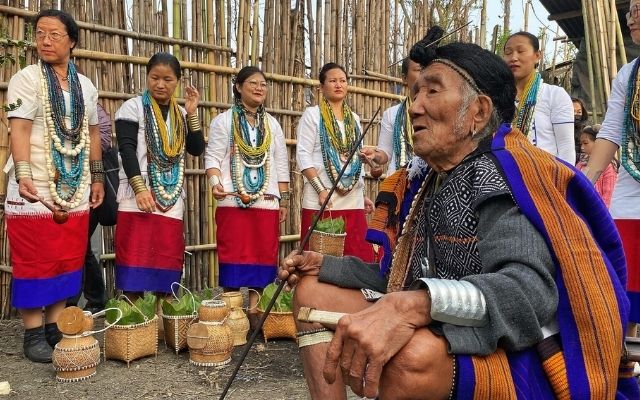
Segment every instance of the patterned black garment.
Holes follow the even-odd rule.
[[[458,280],[464,276],[481,273],[482,265],[477,248],[477,229],[478,221],[475,209],[480,203],[489,198],[511,192],[504,178],[489,154],[477,152],[466,159],[445,177],[438,188],[438,179],[432,179],[420,212],[416,216],[415,235],[410,264],[409,279],[405,279],[405,287],[420,277],[432,277]],[[425,215],[428,215],[428,225],[426,221]],[[429,194],[435,189],[435,194]]]

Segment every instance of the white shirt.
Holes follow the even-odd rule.
[[[541,82],[536,103],[532,127],[529,130],[529,138],[532,143],[538,147],[575,166],[576,160],[574,132],[574,112],[572,100],[568,93],[562,88],[555,85],[551,85]]]
[[[232,108],[215,117],[210,123],[207,147],[205,153],[205,169],[215,168],[221,171],[221,183],[227,193],[234,191],[231,173],[231,158],[230,139],[232,123]],[[269,151],[270,175],[265,193],[280,198],[278,182],[290,182],[288,157],[284,135],[281,126],[274,117],[266,112],[264,121],[269,124],[272,137],[272,141]],[[223,206],[235,206],[236,202],[232,196],[228,196],[217,204]],[[256,141],[256,129],[250,126],[250,140]],[[268,207],[260,200],[254,204],[260,208]]]
[[[613,81],[611,94],[608,100],[608,105],[606,114],[600,130],[597,137],[608,140],[620,146],[622,139],[623,128],[625,116],[624,113],[625,102],[627,94],[627,87],[635,60],[622,67]],[[636,181],[626,170],[623,165],[619,169],[618,177],[613,194],[610,209],[610,213],[614,219],[640,219],[640,182]]]
[[[319,106],[313,106],[305,109],[298,124],[296,134],[297,139],[296,154],[297,167],[302,171],[309,168],[315,168],[320,179],[326,188],[330,188],[332,185],[329,177],[326,172],[323,160],[319,134],[320,118],[320,113]],[[336,190],[332,196],[331,202],[335,210],[364,209],[364,166],[358,181],[350,192],[345,196],[340,195]],[[304,178],[304,188],[302,204],[302,208],[307,209],[317,210],[321,207],[318,203],[318,195],[306,178]],[[360,132],[362,132],[359,116],[352,112],[353,117],[360,128]],[[341,134],[345,134],[343,121],[338,121]]]
[[[378,148],[386,153],[389,160],[386,176],[390,176],[396,169],[396,160],[395,153],[393,150],[393,139],[395,122],[401,103],[400,103],[385,110],[382,117],[379,138]]]
[[[40,68],[38,64],[28,66],[17,72],[10,80],[6,99],[9,104],[15,103],[20,99],[23,103],[14,110],[7,113],[7,118],[19,118],[33,121],[30,138],[30,161],[34,180],[47,181],[48,175],[45,164],[44,123],[44,98],[47,94],[41,92],[40,75]],[[78,78],[82,89],[85,111],[90,126],[98,125],[97,106],[98,94],[96,88],[88,78],[78,73]],[[71,123],[70,94],[66,91],[62,91],[65,101],[65,122],[68,127]],[[13,177],[13,158],[9,157],[4,171],[8,173]]]

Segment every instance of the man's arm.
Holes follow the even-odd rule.
[[[319,274],[319,281],[326,283],[330,283],[340,287],[349,288],[360,289],[364,288],[374,290],[382,293],[386,293],[387,280],[380,276],[380,271],[378,263],[366,263],[360,259],[352,256],[338,257],[324,255]]]
[[[449,342],[451,353],[468,354],[491,354],[499,346],[507,350],[519,350],[532,346],[543,338],[542,327],[550,323],[556,314],[558,299],[557,289],[554,278],[555,268],[548,248],[542,236],[518,209],[509,196],[504,195],[490,199],[479,205],[477,211],[479,217],[478,230],[478,251],[483,264],[482,274],[462,278],[480,289],[485,298],[489,322],[481,327],[458,326],[450,324],[442,324],[444,335]]]

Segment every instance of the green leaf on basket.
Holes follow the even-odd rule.
[[[130,325],[139,324],[145,322],[145,315],[148,321],[155,316],[156,308],[156,296],[151,293],[145,293],[144,297],[139,298],[134,302],[135,307],[130,304],[127,300],[115,298],[108,300],[105,308],[117,308],[122,312],[122,316],[117,323],[119,325]],[[107,310],[105,317],[107,322],[111,324],[117,319],[119,313],[115,310]]]
[[[280,312],[292,312],[292,302],[293,292],[286,292],[283,290],[280,294],[276,300],[273,307],[273,311]],[[277,285],[275,283],[271,283],[264,288],[258,304],[258,309],[264,311],[273,297],[277,289]]]
[[[191,315],[198,310],[202,301],[203,300],[212,298],[213,294],[212,290],[208,288],[199,293],[194,293],[193,295],[187,292],[181,293],[178,299],[164,300],[162,302],[162,307],[163,315],[170,316],[180,316]]]
[[[341,234],[345,233],[345,221],[343,217],[333,218],[324,218],[319,221],[318,222],[315,228],[315,230],[322,232],[334,234]]]

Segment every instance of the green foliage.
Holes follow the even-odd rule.
[[[213,295],[212,290],[208,288],[199,293],[191,294],[186,292],[179,294],[177,299],[173,299],[169,301],[165,300],[162,301],[162,309],[163,315],[170,316],[182,316],[194,314],[198,309],[202,301],[206,299],[211,299]]]
[[[345,223],[344,218],[340,217],[338,218],[326,218],[319,220],[315,228],[316,231],[333,234],[345,234]]]
[[[117,325],[130,325],[139,324],[151,319],[155,316],[156,306],[156,296],[149,292],[146,292],[143,297],[137,299],[134,303],[135,307],[130,304],[127,300],[114,298],[107,301],[106,308],[118,308],[122,313],[122,317],[117,323]],[[115,310],[108,310],[105,317],[107,322],[111,324],[117,319],[119,313]]]
[[[2,105],[2,109],[6,112],[13,111],[20,107],[22,104],[22,99],[18,98],[15,103],[11,103],[5,104]]]
[[[292,312],[292,304],[293,292],[287,292],[281,291],[274,304],[273,310],[277,312]],[[273,297],[278,287],[275,283],[271,283],[265,287],[261,296],[258,305],[258,309],[264,311]]]

